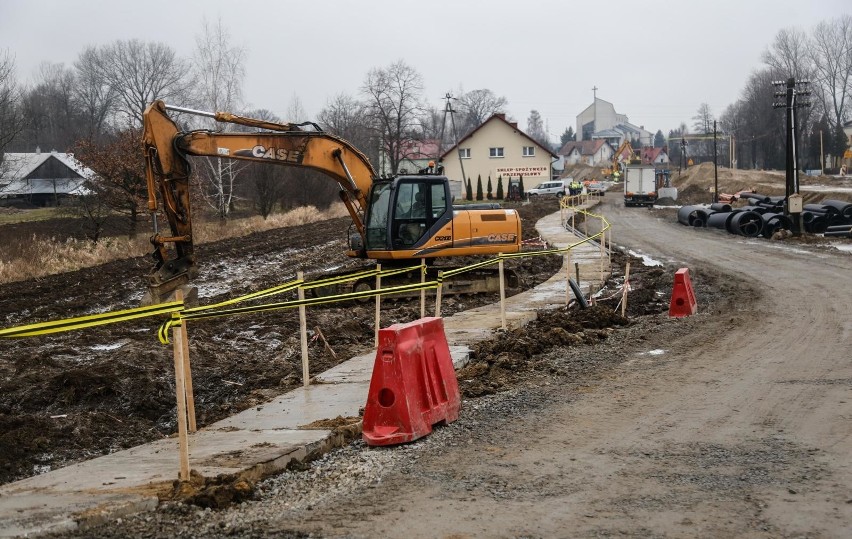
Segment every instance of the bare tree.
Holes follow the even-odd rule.
[[[526,134],[535,140],[544,147],[549,149],[550,145],[544,123],[539,112],[534,109],[530,111],[530,115],[527,120],[527,127]]]
[[[214,25],[204,21],[201,34],[196,38],[195,71],[197,98],[200,107],[213,111],[233,111],[238,109],[242,102],[242,87],[245,75],[245,49],[231,44],[229,33],[219,18]],[[234,186],[240,172],[245,166],[233,160],[209,157],[202,158],[203,166],[200,174],[204,199],[210,207],[216,211],[220,218],[227,218],[234,205]],[[211,119],[206,128],[218,128]]]
[[[142,114],[147,105],[157,99],[182,102],[186,100],[192,86],[189,65],[177,56],[173,49],[162,43],[119,40],[109,45],[104,46],[96,57],[101,77],[110,85],[117,97],[117,109],[130,125],[137,127],[141,126]]]
[[[76,84],[74,90],[74,97],[81,115],[81,121],[80,130],[83,137],[90,140],[97,140],[105,129],[110,115],[113,111],[116,103],[117,93],[104,76],[99,66],[102,62],[99,56],[102,52],[95,47],[90,46],[83,50],[74,65],[76,74]]]
[[[852,15],[846,15],[819,23],[814,30],[809,48],[817,83],[815,90],[823,110],[833,128],[840,126],[848,115],[847,107],[852,93]]]
[[[319,114],[318,121],[323,128],[333,134],[345,139],[368,156],[372,163],[378,163],[379,155],[379,144],[375,130],[370,127],[370,120],[366,104],[351,96],[341,93],[330,99]]]
[[[8,51],[0,51],[0,181],[4,176],[4,157],[6,149],[15,139],[24,128],[24,119],[21,109],[21,94],[15,78],[15,61]]]
[[[765,64],[784,78],[792,77],[798,79],[808,78],[810,74],[810,66],[808,42],[806,34],[800,30],[793,28],[789,28],[779,31],[770,47],[763,53],[762,58]]]
[[[706,103],[702,103],[699,107],[696,115],[691,118],[694,120],[693,126],[696,131],[706,134],[710,133],[712,130],[712,125],[714,118],[710,106]]]
[[[770,47],[763,55],[763,59],[773,73],[778,74],[778,78],[784,80],[792,77],[797,80],[808,80],[814,77],[813,62],[811,58],[811,47],[808,37],[803,31],[793,28],[789,28],[779,31]],[[807,132],[807,126],[812,122],[812,108],[800,108],[797,112],[797,127],[800,132]]]
[[[368,114],[372,125],[378,132],[383,157],[387,160],[387,167],[379,167],[394,175],[398,172],[400,162],[407,157],[405,149],[412,146],[406,143],[421,133],[421,127],[419,122],[423,108],[421,104],[423,86],[422,77],[417,71],[402,60],[398,60],[386,68],[374,68],[368,74],[362,89],[367,99]]]
[[[489,89],[477,89],[463,94],[459,99],[459,104],[458,108],[461,114],[457,124],[459,127],[459,136],[465,135],[480,125],[494,114],[497,113],[505,112],[508,103],[506,97],[498,97],[494,92]]]
[[[30,151],[38,146],[45,150],[53,150],[66,151],[79,136],[79,115],[74,97],[74,90],[76,86],[76,79],[73,71],[62,64],[45,62],[40,65],[34,86],[24,93],[23,105],[27,126],[21,137],[22,141]]]

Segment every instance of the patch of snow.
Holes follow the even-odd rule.
[[[96,351],[104,351],[115,350],[124,346],[129,342],[125,340],[126,341],[121,341],[111,344],[90,346],[89,349]]]
[[[632,256],[642,258],[643,265],[647,267],[658,266],[663,266],[663,263],[652,258],[646,255],[631,250],[627,252]]]
[[[646,352],[642,352],[637,355],[644,355],[657,356],[664,355],[667,351],[663,349],[656,349]]]
[[[796,254],[801,254],[815,257],[816,258],[825,258],[825,255],[816,252],[794,247],[793,246],[780,243],[770,242],[765,240],[761,241],[749,240],[739,242],[747,245],[758,246],[763,246],[767,248],[783,251]]]
[[[832,246],[838,250],[845,252],[849,252],[852,253],[852,244],[832,244]]]

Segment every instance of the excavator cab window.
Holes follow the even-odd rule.
[[[420,176],[400,179],[392,184],[391,182],[374,185],[371,194],[369,213],[367,217],[367,250],[380,250],[411,247],[421,242],[435,223],[445,217],[448,207],[446,180],[442,178],[426,178]]]
[[[384,250],[388,248],[387,236],[389,209],[392,191],[390,182],[377,183],[372,187],[369,205],[366,227],[366,248],[369,250]]]
[[[403,247],[412,246],[420,240],[428,228],[427,214],[430,210],[430,197],[428,184],[420,182],[402,182],[398,184],[394,217],[393,222],[393,244]]]

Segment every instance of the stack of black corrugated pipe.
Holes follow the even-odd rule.
[[[734,209],[728,204],[695,205],[681,207],[678,212],[678,221],[687,226],[720,228],[734,234],[750,237],[761,235],[768,238],[781,229],[792,230],[795,224],[783,212],[784,196],[771,197],[754,193],[741,193],[741,198],[747,199],[751,205]],[[816,204],[807,204],[803,206],[802,220],[806,233],[823,233],[827,236],[839,236],[852,238],[852,203],[836,200],[826,200]]]
[[[683,206],[678,211],[678,221],[688,226],[717,228],[726,230],[730,233],[750,237],[756,237],[764,231],[764,224],[760,213],[745,209],[734,209],[728,204],[717,203],[706,206]]]

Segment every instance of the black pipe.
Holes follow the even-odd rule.
[[[764,224],[762,234],[764,237],[769,238],[777,231],[780,229],[792,230],[792,222],[789,217],[779,213],[765,213],[761,215]]]
[[[826,229],[826,232],[845,231],[852,229],[852,224],[843,224],[841,225],[828,226]]]
[[[805,222],[805,229],[807,232],[816,234],[825,232],[827,225],[825,217],[821,216],[817,216],[808,221]]]
[[[727,230],[727,224],[730,220],[735,214],[732,212],[718,212],[709,215],[706,221],[706,226],[709,227]]]
[[[754,199],[760,202],[768,203],[773,202],[769,196],[753,193],[745,192],[747,193],[740,193],[740,198]]]
[[[839,210],[843,217],[848,220],[852,220],[852,203],[833,199],[824,200],[820,203],[827,206],[831,206]]]
[[[732,211],[732,207],[730,204],[722,203],[714,203],[710,205],[710,209],[714,211],[721,212],[728,212]]]
[[[689,226],[695,226],[694,221],[699,218],[701,221],[706,222],[709,213],[705,207],[696,205],[682,206],[678,211],[678,221],[682,224]]]
[[[832,206],[821,204],[803,204],[803,210],[819,212],[825,214],[829,221],[833,216],[837,216],[841,215],[841,211]]]
[[[842,231],[841,230],[829,231],[827,230],[823,233],[825,237],[843,237],[852,238],[852,229],[848,230]]]
[[[729,222],[727,228],[732,233],[748,237],[755,237],[759,235],[763,228],[763,221],[759,213],[747,211],[735,213]]]

